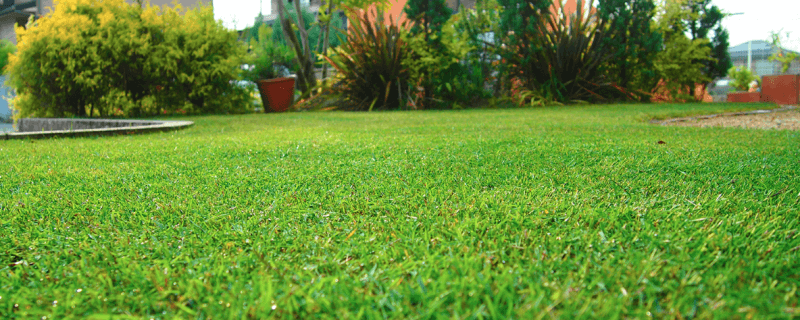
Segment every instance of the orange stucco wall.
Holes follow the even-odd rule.
[[[398,23],[403,23],[408,21],[403,11],[408,0],[389,0],[390,4],[389,8],[385,10],[383,15],[385,23],[387,24],[391,21]],[[377,11],[376,6],[372,5],[367,10],[370,18],[374,20],[377,15]]]

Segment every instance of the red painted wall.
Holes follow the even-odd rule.
[[[797,105],[800,99],[800,75],[775,75],[773,76],[766,76],[762,77],[762,89],[761,102],[772,102],[784,105]]]
[[[731,92],[733,93],[728,93],[727,98],[727,102],[759,102],[761,99],[761,92]]]

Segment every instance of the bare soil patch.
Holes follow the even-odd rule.
[[[712,115],[684,118],[671,119],[663,121],[653,122],[663,125],[702,127],[730,127],[760,129],[791,130],[800,130],[800,110],[794,107],[789,106],[778,109],[770,110],[760,110],[748,112],[741,112]]]

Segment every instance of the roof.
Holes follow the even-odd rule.
[[[15,13],[21,16],[26,16],[32,14],[36,14],[37,1],[13,1],[8,0],[0,2],[0,16],[2,16]]]
[[[764,40],[752,40],[752,41],[743,43],[735,46],[729,47],[728,51],[732,60],[738,60],[747,59],[748,53],[748,44],[752,45],[751,46],[751,54],[753,59],[756,60],[766,59],[773,54],[777,50],[768,42]],[[785,49],[783,51],[793,52],[793,51]]]

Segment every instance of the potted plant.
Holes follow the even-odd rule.
[[[250,53],[248,59],[249,65],[245,73],[245,78],[258,86],[265,112],[284,112],[293,104],[294,96],[295,77],[289,77],[290,71],[296,69],[295,54],[288,46],[272,41],[272,28],[262,25],[258,29],[258,39],[251,39],[249,43]]]

